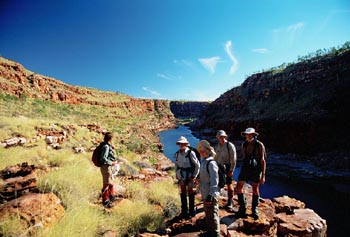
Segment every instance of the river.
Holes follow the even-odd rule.
[[[348,236],[348,231],[347,229],[348,225],[347,221],[348,219],[349,203],[340,202],[329,193],[329,190],[323,190],[322,186],[318,186],[311,184],[282,180],[269,174],[267,168],[266,179],[266,183],[260,187],[260,193],[261,197],[271,199],[275,197],[279,197],[285,195],[292,197],[304,202],[307,208],[311,208],[320,216],[327,221],[327,233],[329,237],[335,237]],[[171,160],[173,160],[174,153],[177,151],[178,147],[176,143],[180,136],[185,136],[190,143],[190,145],[195,147],[199,140],[199,139],[193,136],[190,129],[180,124],[178,128],[159,132],[160,140],[164,148],[164,155]],[[234,178],[236,181],[239,173],[239,167],[236,167]],[[267,167],[268,165],[268,159],[267,161]]]

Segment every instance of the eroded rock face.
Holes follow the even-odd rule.
[[[325,56],[304,62],[301,62],[288,66],[283,70],[258,73],[248,77],[241,85],[226,92],[209,105],[202,118],[191,126],[192,130],[196,130],[202,134],[209,128],[214,130],[210,137],[215,137],[216,130],[223,129],[229,134],[231,140],[241,139],[240,134],[247,127],[255,127],[260,134],[259,138],[263,141],[266,146],[282,153],[297,153],[304,154],[322,151],[329,151],[335,148],[341,148],[348,147],[345,141],[350,139],[350,127],[345,125],[350,119],[349,115],[344,113],[350,105],[350,51],[348,50],[337,55]],[[338,130],[342,130],[344,145],[338,138]]]
[[[64,215],[65,211],[58,197],[53,193],[37,193],[37,181],[35,173],[36,169],[35,165],[28,165],[28,162],[16,165],[7,167],[1,171],[0,190],[0,222],[9,219],[7,218],[15,217],[23,222],[25,226],[23,228],[30,232],[35,231],[35,227],[43,228],[54,223]]]
[[[22,220],[24,220],[27,225],[27,228],[40,224],[44,227],[46,227],[56,222],[64,215],[65,211],[60,201],[56,195],[52,193],[47,193],[43,194],[37,193],[31,193],[8,202],[0,206],[0,219],[7,218],[12,215],[20,216]]]
[[[199,118],[209,105],[209,102],[196,102],[192,101],[192,102],[175,101],[171,101],[170,104],[170,109],[176,118]]]
[[[9,60],[3,59],[0,63],[0,78],[5,79],[0,81],[0,91],[3,93],[13,95],[21,98],[28,97],[57,102],[61,102],[75,105],[80,104],[86,104],[100,106],[105,106],[113,108],[118,108],[125,112],[125,114],[118,115],[115,119],[124,119],[130,117],[130,115],[140,116],[146,113],[154,115],[154,118],[160,120],[160,122],[154,125],[160,127],[157,129],[166,129],[173,128],[175,124],[175,119],[170,110],[170,102],[164,100],[142,99],[134,98],[130,96],[118,93],[100,91],[93,89],[69,85],[64,83],[61,81],[46,76],[35,74],[27,70],[20,64]],[[112,99],[105,100],[101,100],[101,98],[107,98],[107,97]]]

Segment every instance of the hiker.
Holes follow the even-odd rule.
[[[116,163],[114,148],[112,145],[112,140],[113,136],[112,132],[106,132],[104,136],[104,141],[102,142],[103,144],[101,149],[100,158],[101,165],[100,169],[102,176],[103,183],[102,192],[102,202],[104,207],[108,208],[112,207],[113,203],[115,200],[114,186],[112,182],[112,173],[113,175],[112,167],[117,164]]]
[[[259,202],[259,184],[263,185],[265,183],[266,163],[266,152],[263,143],[257,140],[258,133],[256,132],[254,128],[248,128],[240,134],[247,139],[242,144],[241,150],[243,161],[242,165],[238,179],[237,188],[239,207],[238,213],[237,213],[239,217],[246,217],[246,202],[245,197],[243,191],[243,187],[245,182],[252,181],[252,188],[253,192],[252,201],[252,216],[255,220],[259,218],[257,207]]]
[[[180,193],[181,203],[181,211],[180,216],[185,218],[189,216],[191,217],[195,215],[195,210],[194,205],[196,190],[196,179],[199,173],[200,164],[196,155],[194,151],[189,148],[189,143],[187,139],[183,136],[181,136],[176,143],[179,147],[179,150],[175,154],[175,165],[176,177],[178,181]],[[187,200],[187,193],[188,195],[188,203]]]
[[[226,180],[225,184],[227,185],[227,189],[228,199],[227,203],[226,208],[231,209],[233,208],[233,202],[234,188],[232,183],[234,172],[236,165],[236,160],[237,158],[235,145],[230,142],[226,140],[227,136],[226,132],[223,130],[218,130],[216,138],[217,136],[218,143],[215,149],[216,154],[215,159],[218,163],[223,165],[225,168]]]
[[[220,189],[218,186],[219,181],[218,170],[218,164],[214,161],[215,153],[214,149],[210,146],[209,142],[205,140],[201,140],[197,145],[197,149],[199,152],[202,159],[200,171],[200,190],[202,198],[204,205],[205,218],[207,226],[207,232],[201,236],[216,237],[220,237],[220,221],[218,213],[219,209],[218,200]]]

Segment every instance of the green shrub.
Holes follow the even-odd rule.
[[[161,211],[156,207],[144,202],[143,200],[138,201],[134,200],[135,201],[127,201],[122,203],[115,208],[112,213],[110,218],[110,222],[117,229],[120,236],[128,235],[129,236],[135,235],[137,233],[141,230],[155,231],[156,230],[164,227],[165,226]]]
[[[0,223],[0,236],[22,236],[24,235],[22,234],[27,232],[27,225],[25,221],[21,219],[19,215],[14,215],[16,214],[9,216],[5,216],[1,218]]]

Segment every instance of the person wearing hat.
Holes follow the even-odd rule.
[[[197,149],[199,152],[202,159],[200,170],[200,190],[202,198],[204,205],[205,218],[207,226],[207,232],[201,236],[216,237],[220,237],[220,221],[218,213],[219,211],[218,199],[220,191],[220,189],[218,186],[219,180],[218,171],[219,169],[217,163],[214,161],[215,153],[214,149],[211,147],[209,142],[205,140],[201,140],[197,145]]]
[[[216,138],[217,136],[218,143],[216,147],[215,148],[216,155],[215,159],[218,163],[223,165],[225,168],[226,177],[226,181],[228,197],[228,201],[226,207],[230,209],[232,209],[233,205],[233,200],[234,190],[232,182],[233,174],[234,174],[234,170],[236,166],[236,160],[237,158],[235,145],[230,142],[226,140],[227,136],[226,132],[223,130],[218,130]]]
[[[257,140],[258,133],[256,132],[254,128],[248,128],[240,134],[247,139],[242,144],[241,150],[243,161],[242,165],[238,179],[237,188],[239,207],[238,216],[242,217],[246,217],[246,202],[245,197],[243,191],[243,187],[245,182],[252,181],[252,188],[253,192],[252,201],[252,215],[255,220],[259,218],[257,207],[259,202],[259,185],[265,183],[266,163],[266,152],[263,143]]]
[[[193,216],[195,215],[194,203],[196,190],[196,183],[195,181],[199,173],[200,164],[196,156],[195,152],[190,149],[188,140],[183,136],[181,136],[176,143],[179,147],[179,149],[174,156],[176,177],[178,181],[180,193],[181,203],[181,211],[180,216],[184,217],[188,217],[188,215]],[[188,203],[187,200],[187,193],[188,195]]]

